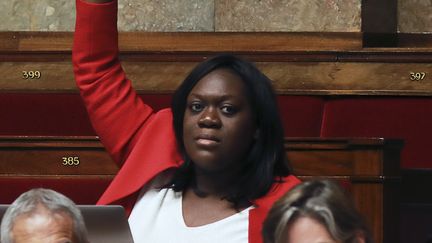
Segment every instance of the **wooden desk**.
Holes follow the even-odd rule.
[[[344,180],[350,184],[349,188],[356,206],[365,217],[370,226],[376,242],[394,243],[399,242],[399,206],[400,171],[399,163],[400,159],[400,153],[403,143],[399,140],[385,140],[381,138],[367,138],[355,139],[291,138],[286,140],[287,153],[295,174],[302,179],[309,179],[319,177],[329,178],[337,180]]]
[[[23,192],[35,187],[44,187],[54,189],[66,195],[79,204],[95,204],[106,188],[112,180],[119,169],[107,153],[96,137],[28,137],[24,136],[14,137],[0,137],[0,203],[10,203]]]
[[[399,241],[398,236],[399,218],[398,214],[399,206],[398,188],[400,183],[399,158],[402,142],[397,140],[386,140],[379,138],[348,139],[300,138],[288,138],[286,142],[286,150],[295,175],[302,179],[309,179],[319,177],[330,178],[347,182],[355,204],[369,222],[376,242],[394,243]],[[117,167],[101,145],[96,137],[0,137],[0,183],[5,180],[12,184],[14,180],[39,179],[68,180],[76,181],[100,179],[110,181],[118,171]],[[84,191],[88,188],[79,188],[77,190]],[[23,192],[16,191],[16,196]],[[3,185],[1,191],[7,190]],[[101,194],[105,188],[101,187]]]

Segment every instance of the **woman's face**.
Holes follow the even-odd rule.
[[[186,152],[193,162],[197,169],[207,173],[220,173],[229,170],[240,168],[240,161],[244,159],[250,148],[253,141],[256,130],[255,118],[247,94],[246,86],[239,76],[227,69],[217,69],[204,76],[195,86],[188,95],[186,108],[183,123],[183,140]]]
[[[298,218],[293,221],[295,222],[290,223],[287,227],[285,238],[282,242],[287,243],[342,243],[342,242],[334,240],[331,236],[329,232],[327,231],[326,227],[316,220],[312,218],[303,216]]]

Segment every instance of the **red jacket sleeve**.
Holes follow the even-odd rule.
[[[72,57],[73,61],[75,78],[90,117],[93,126],[105,147],[119,165],[123,163],[133,146],[146,121],[150,119],[153,113],[152,109],[143,103],[131,86],[131,82],[126,78],[118,59],[117,7],[117,1],[101,4],[86,3],[82,0],[76,0],[77,15]]]

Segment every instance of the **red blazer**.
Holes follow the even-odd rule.
[[[129,214],[132,209],[141,188],[157,175],[169,169],[174,169],[182,163],[182,158],[177,150],[174,132],[172,125],[172,114],[170,109],[165,109],[156,113],[139,98],[126,77],[118,60],[117,1],[103,4],[97,4],[87,3],[82,0],[76,0],[77,11],[76,28],[74,36],[73,59],[75,78],[93,125],[104,146],[121,168],[115,178],[99,200],[98,204],[120,204],[124,206]],[[249,219],[249,243],[262,243],[261,232],[262,224],[272,203],[300,181],[295,176],[287,176],[284,183],[275,184],[268,194],[254,202],[256,208],[250,210]]]

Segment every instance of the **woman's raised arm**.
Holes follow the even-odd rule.
[[[143,103],[131,86],[131,82],[126,78],[118,59],[117,7],[117,0],[76,0],[77,13],[72,57],[73,61],[75,78],[90,117],[92,124],[105,147],[120,165],[124,162],[134,145],[136,138],[143,129],[145,122],[151,117],[152,109]]]
[[[114,0],[86,0],[86,2],[93,3],[105,3],[113,1]]]

